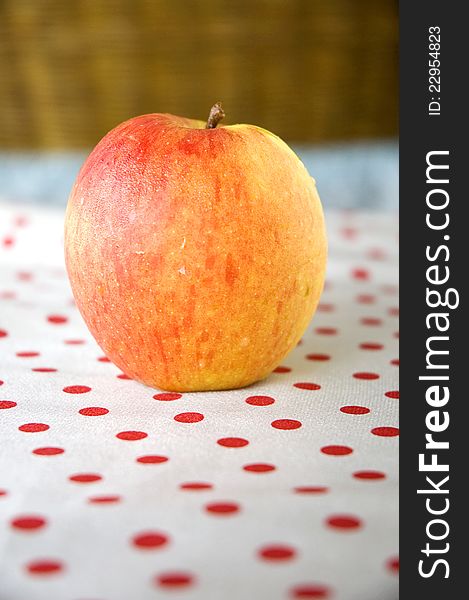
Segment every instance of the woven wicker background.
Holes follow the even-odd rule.
[[[227,113],[227,122],[249,122],[261,125],[292,141],[307,142],[390,136],[397,134],[397,0],[0,0],[0,148],[79,148],[94,145],[105,132],[129,117],[149,112],[166,112],[204,119],[214,101],[222,100]]]

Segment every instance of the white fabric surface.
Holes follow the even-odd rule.
[[[0,534],[0,600],[147,600],[161,598],[196,600],[278,600],[288,598],[330,598],[336,600],[391,600],[397,597],[397,478],[398,426],[397,219],[386,214],[334,213],[326,215],[330,245],[328,280],[319,309],[299,346],[282,362],[285,368],[245,390],[185,394],[173,400],[153,399],[159,392],[118,376],[119,369],[105,361],[74,306],[62,261],[62,213],[4,205],[0,210]],[[132,441],[115,437],[123,431],[141,431],[148,436]],[[182,413],[199,413],[204,419],[185,423],[173,418]],[[251,396],[268,396],[275,401],[262,406],[246,402]],[[243,438],[238,447],[226,447],[217,441],[226,438]],[[83,483],[69,477],[94,473],[102,478]],[[296,429],[277,429],[272,422],[291,419]],[[212,486],[197,490],[180,488],[188,482],[204,482]],[[327,454],[329,446],[349,447],[349,454]],[[137,462],[142,455],[167,457],[152,463]],[[213,512],[213,504],[226,503],[233,512]],[[55,454],[34,454],[39,447],[64,450]],[[340,410],[346,406],[364,407],[358,415]],[[296,388],[296,383],[315,383],[320,389]],[[63,390],[70,386],[88,386],[78,394]],[[375,471],[374,479],[356,477],[363,471]],[[379,378],[356,378],[356,373],[375,373]],[[94,406],[106,411],[78,411]],[[267,465],[248,470],[246,465]]]

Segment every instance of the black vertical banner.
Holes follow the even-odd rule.
[[[400,145],[401,294],[402,315],[401,354],[401,532],[401,598],[435,599],[469,597],[466,587],[466,534],[467,528],[465,483],[469,453],[469,423],[467,419],[469,365],[467,301],[467,280],[469,276],[469,196],[463,182],[469,174],[469,164],[466,140],[469,131],[466,94],[469,52],[467,48],[468,26],[463,14],[468,6],[464,2],[427,0],[423,2],[401,1],[400,6],[400,70],[401,74]]]

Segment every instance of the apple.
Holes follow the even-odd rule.
[[[279,137],[257,126],[241,124],[216,127],[225,114],[218,102],[212,109],[207,123],[167,114],[148,114],[131,119],[117,126],[101,140],[83,164],[70,195],[65,219],[65,254],[68,273],[76,303],[90,331],[108,358],[131,378],[153,387],[180,392],[241,388],[266,377],[298,343],[315,310],[323,287],[327,248],[324,218],[315,183],[295,153]]]

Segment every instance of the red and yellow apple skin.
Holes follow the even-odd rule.
[[[70,196],[66,215],[65,232],[66,264],[76,303],[89,329],[109,359],[130,377],[153,387],[175,391],[197,391],[239,388],[265,378],[297,344],[315,311],[323,286],[327,247],[323,214],[315,183],[293,151],[274,134],[252,125],[235,125],[206,129],[204,122],[163,114],[150,114],[131,119],[112,130],[98,144],[83,165]]]

